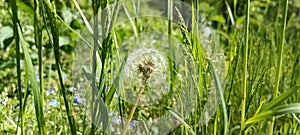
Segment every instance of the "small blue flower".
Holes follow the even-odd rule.
[[[38,74],[36,77],[36,79],[39,83],[40,82],[40,78]]]
[[[46,91],[47,95],[50,95],[55,93],[55,92],[54,88],[51,88]]]
[[[110,124],[110,128],[113,133],[115,130],[113,126],[111,125],[113,124]]]
[[[121,119],[117,116],[113,116],[111,120],[112,122],[119,125],[121,123]]]
[[[40,76],[38,75],[36,75],[36,79],[39,83],[40,81]],[[46,75],[47,74],[43,73],[43,77],[46,77]]]
[[[89,123],[90,121],[91,120],[87,119],[86,118],[85,123]]]
[[[63,78],[66,79],[67,78],[67,74],[63,72],[62,75],[63,73]]]
[[[6,102],[4,100],[0,99],[0,104],[6,105]]]
[[[75,94],[73,102],[76,104],[80,104],[85,103],[85,100],[80,97],[80,95],[76,94]]]
[[[133,119],[130,123],[129,127],[128,125],[128,130],[129,130],[133,127],[138,124],[138,121],[134,120]]]
[[[75,88],[73,87],[69,87],[68,90],[71,94],[72,93],[75,91]]]
[[[165,85],[162,90],[164,92],[168,92],[169,90],[169,85]]]
[[[50,106],[55,107],[59,105],[59,103],[56,99],[52,99],[49,104]]]
[[[24,93],[25,91],[24,87],[26,86],[22,86],[21,88],[21,92]],[[16,91],[20,90],[19,89],[18,85],[15,90]],[[29,84],[30,84],[30,83],[29,82]]]

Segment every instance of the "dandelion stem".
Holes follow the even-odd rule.
[[[135,101],[134,100],[134,104],[130,111],[128,118],[128,120],[127,120],[123,129],[121,135],[125,135],[128,127],[135,111],[140,98],[144,90],[144,86],[142,86],[139,91],[138,95]]]

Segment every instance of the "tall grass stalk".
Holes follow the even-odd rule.
[[[59,41],[59,35],[57,21],[56,17],[55,10],[52,9],[50,2],[51,1],[49,1],[45,3],[46,11],[50,21],[50,25],[52,37],[52,41],[51,43],[53,47],[55,58],[56,65],[57,69],[57,73],[59,78],[59,82],[61,87],[61,93],[63,97],[64,102],[66,109],[67,116],[70,128],[72,135],[76,135],[76,128],[75,121],[71,113],[66,93],[66,91],[62,75],[62,72],[60,66],[60,60]],[[53,12],[51,11],[55,11]]]
[[[200,119],[198,115],[201,111],[200,109],[201,103],[202,102],[199,102],[202,96],[203,89],[202,76],[202,71],[201,64],[198,63],[197,67],[198,69],[199,78],[198,85],[198,95],[195,104],[195,110],[193,114],[194,120],[193,128],[194,132],[197,132],[198,123]],[[193,0],[191,4],[192,16],[192,21],[191,25],[193,34],[192,35],[192,40],[195,45],[200,44],[199,42],[198,44],[196,37],[200,36],[197,28],[199,26],[195,23],[194,23],[197,17],[198,5],[198,0]],[[199,51],[197,56],[193,55],[195,59],[196,62],[199,62],[201,58],[201,54]],[[193,54],[193,50],[191,53]],[[195,46],[191,47],[194,48],[194,47]]]
[[[165,2],[164,0],[166,7],[167,11],[168,27],[168,44],[171,45],[172,45],[172,36],[171,38],[172,32],[172,28],[173,6],[173,1],[171,0],[166,0]],[[175,79],[176,72],[174,68],[175,63],[173,61],[170,56],[170,58],[168,58],[169,63],[168,66],[170,73],[170,82],[171,82],[169,87],[170,89],[170,93],[173,93],[174,88],[173,90],[174,85],[173,83]],[[172,52],[174,52],[172,47],[170,47],[170,50],[169,48],[168,52],[174,59],[174,53]],[[172,95],[169,95],[168,98],[172,98],[170,96]]]
[[[28,47],[29,45],[25,40],[22,34],[20,37],[20,41],[22,45],[22,47],[24,54],[25,69],[26,77],[25,88],[30,88],[33,94],[35,110],[38,126],[40,135],[45,135],[47,132],[45,125],[44,110],[43,112],[44,106],[43,107],[42,104],[41,94],[40,92],[39,85],[36,79],[36,76],[31,58],[30,56]],[[20,34],[21,32],[21,26],[19,29]],[[29,80],[30,82],[30,87],[29,84]]]
[[[22,122],[21,123],[21,134],[23,135],[24,133],[24,125],[23,112],[22,93],[21,80],[21,76],[20,59],[20,42],[18,28],[18,8],[16,2],[16,0],[11,0],[10,3],[11,4],[12,16],[13,28],[14,36],[16,47],[16,53],[17,71],[17,76],[18,88],[18,92],[19,106],[20,104],[19,111],[19,117],[18,121]],[[16,132],[18,132],[18,128],[17,126]],[[19,126],[19,123],[18,124]]]
[[[245,125],[246,106],[247,88],[247,74],[248,56],[248,42],[249,26],[249,22],[250,4],[250,0],[247,1],[246,16],[246,20],[245,25],[246,25],[245,29],[244,42],[244,50],[243,55],[244,53],[243,60],[243,83],[242,88],[243,86],[242,100],[242,104],[241,119],[240,124],[241,122],[241,133],[243,133]]]
[[[213,79],[215,82],[216,89],[218,94],[217,95],[219,96],[220,100],[223,118],[223,134],[226,134],[228,131],[228,119],[226,106],[226,102],[224,98],[223,92],[222,85],[220,81],[218,75],[217,77],[216,71],[212,63],[210,62],[208,63],[210,63],[212,75]]]
[[[279,52],[279,56],[277,60],[277,67],[275,81],[275,86],[273,95],[273,99],[275,99],[277,97],[279,89],[281,74],[282,67],[283,51],[285,40],[285,33],[287,18],[288,4],[288,0],[285,0],[284,3],[284,14],[282,24],[282,28],[280,41]],[[272,117],[270,122],[269,131],[269,135],[273,135],[274,125],[275,121],[275,117]]]
[[[96,82],[96,56],[98,48],[99,50],[98,37],[98,12],[100,5],[100,1],[93,0],[92,3],[93,10],[94,16],[94,29],[93,38],[94,42],[92,58],[92,84],[91,82],[92,88],[92,105],[91,109],[92,115],[92,120],[91,135],[94,135],[95,133],[96,128],[94,124],[95,122],[96,110],[97,106],[94,106],[96,93],[97,90],[95,82]],[[102,69],[104,68],[103,66]],[[101,77],[100,79],[102,79]],[[102,75],[102,72],[101,73]]]
[[[34,17],[34,35],[35,43],[38,49],[38,57],[39,73],[38,71],[39,77],[39,85],[41,96],[40,94],[42,101],[42,106],[44,106],[43,100],[44,101],[43,83],[43,64],[42,59],[43,61],[42,54],[42,32],[40,22],[41,22],[40,17],[40,4],[39,0],[34,0],[34,6],[35,10]]]

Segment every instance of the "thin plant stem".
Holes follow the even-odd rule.
[[[95,122],[96,109],[97,107],[96,105],[94,106],[96,94],[97,89],[96,86],[95,81],[96,83],[96,54],[99,46],[98,41],[98,12],[100,5],[100,1],[97,1],[93,0],[92,3],[94,18],[94,29],[93,38],[94,44],[92,57],[92,84],[91,82],[92,88],[92,105],[91,109],[92,115],[92,120],[91,135],[94,135],[95,133],[96,128],[94,124]],[[101,77],[100,79],[102,79]]]
[[[39,0],[34,0],[34,6],[35,10],[34,19],[34,33],[35,43],[38,49],[38,57],[39,73],[39,80],[40,90],[42,102],[41,103],[43,107],[44,105],[43,101],[44,101],[43,84],[43,72],[42,59],[43,61],[42,54],[42,32],[40,24],[40,7]]]
[[[281,74],[282,67],[283,51],[285,39],[285,33],[287,17],[288,5],[288,0],[285,0],[284,5],[284,15],[282,23],[282,28],[283,26],[281,34],[281,41],[279,49],[279,56],[277,62],[277,68],[275,82],[275,87],[273,95],[273,99],[275,99],[277,97],[279,89],[279,85]],[[272,117],[270,122],[269,131],[269,135],[273,135],[274,125],[275,121],[275,117]]]
[[[51,42],[53,47],[55,57],[55,61],[57,69],[57,73],[59,78],[59,82],[61,87],[61,91],[66,109],[67,116],[68,120],[72,135],[76,135],[76,126],[75,121],[72,115],[71,114],[69,105],[66,93],[66,91],[62,75],[62,72],[60,66],[60,59],[59,42],[59,36],[57,24],[57,20],[54,13],[52,11],[54,10],[51,10],[50,2],[48,0],[48,3],[46,3],[46,9],[48,16],[50,20],[50,26],[51,30],[52,38],[53,41]]]
[[[94,106],[96,93],[97,90],[95,82],[96,76],[96,53],[98,49],[99,44],[98,43],[98,18],[97,13],[94,17],[94,45],[93,54],[92,58],[93,56],[92,67],[92,85],[91,83],[92,87],[92,108],[91,106],[92,112],[92,123],[96,122],[95,121],[96,110],[96,106]],[[95,128],[94,124],[92,124],[92,128],[91,135],[95,133]]]
[[[245,125],[246,105],[247,89],[247,74],[248,56],[248,43],[249,25],[249,20],[250,4],[250,0],[247,1],[246,16],[246,23],[244,39],[244,46],[243,67],[243,86],[242,103],[241,119],[240,124],[241,122],[241,133],[243,133]]]
[[[145,88],[147,88],[147,83],[150,76],[153,71],[154,64],[151,61],[147,62],[144,61],[143,64],[141,63],[137,66],[139,66],[139,72],[143,73],[142,84],[142,86],[141,86],[136,99],[134,102],[133,107],[132,107],[128,116],[128,120],[126,122],[124,127],[123,128],[121,135],[125,135],[127,131],[127,129],[129,125],[135,111],[138,103]]]
[[[22,122],[21,123],[21,135],[25,134],[24,133],[24,124],[23,115],[22,96],[21,79],[20,56],[20,42],[18,28],[18,9],[16,4],[16,0],[11,0],[11,5],[12,13],[13,27],[14,37],[16,45],[16,53],[17,69],[17,73],[18,91],[19,107],[19,117],[18,121]],[[18,131],[18,125],[16,131],[17,133]]]
[[[127,129],[129,125],[135,111],[138,103],[140,99],[142,94],[144,91],[144,87],[143,85],[140,89],[136,99],[134,102],[134,104],[129,113],[128,118],[123,128],[121,135],[125,135],[127,131]]]

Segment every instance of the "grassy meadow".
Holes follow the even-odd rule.
[[[76,135],[128,134],[141,135],[156,134],[183,135],[247,135],[300,135],[300,0],[294,0],[105,0],[0,0],[0,134]]]

